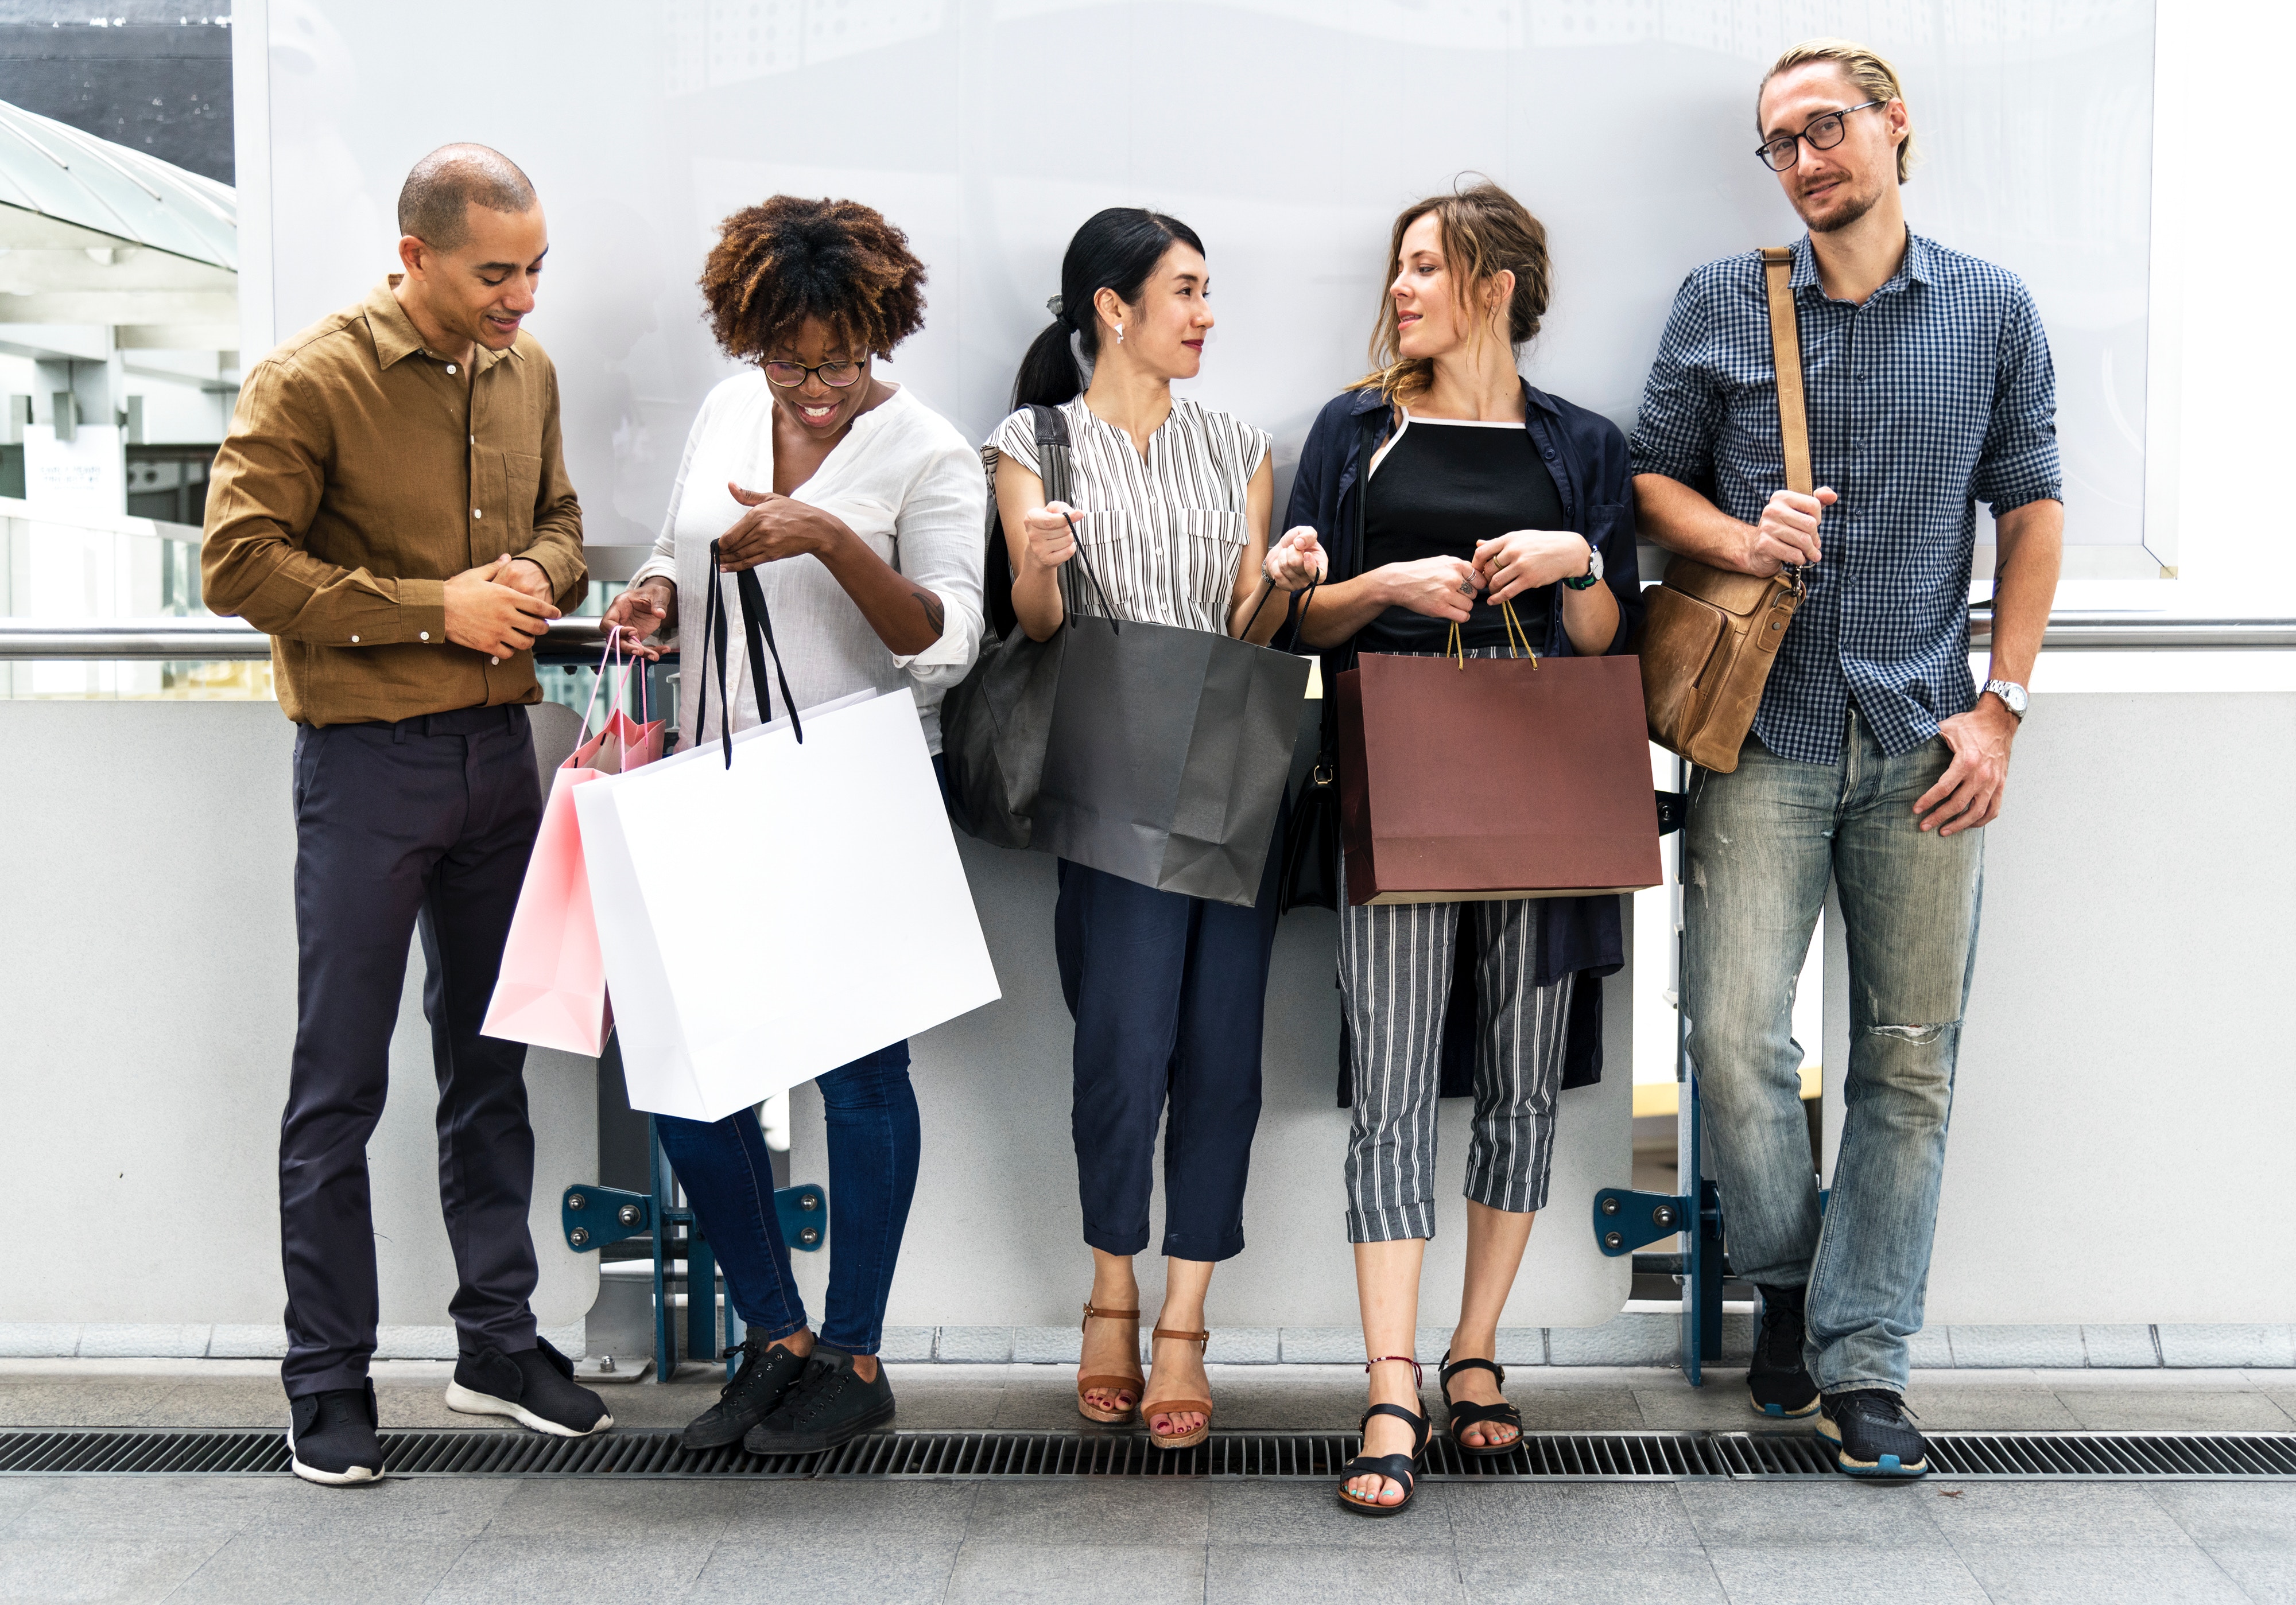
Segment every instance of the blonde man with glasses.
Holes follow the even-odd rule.
[[[1763,577],[1799,565],[1809,592],[1787,634],[1735,771],[1694,774],[1683,871],[1689,1051],[1701,1073],[1734,1265],[1765,1297],[1749,1392],[1764,1414],[1818,1417],[1816,1430],[1848,1474],[1923,1475],[1928,1445],[1903,1412],[1909,1338],[1920,1330],[1962,1020],[1977,939],[1985,825],[1997,816],[2058,574],[2063,522],[2050,350],[2030,296],[2013,274],[1908,231],[1899,194],[1912,165],[1913,119],[1891,65],[1862,45],[1822,38],[1787,50],[1759,88],[1757,151],[1808,228],[1792,268],[1816,489],[1787,491],[1764,279],[1758,252],[1707,264],[1683,283],[1649,380],[1632,446],[1640,527],[1660,545],[1712,565]],[[1790,1038],[1793,987],[1831,880],[1839,885],[1849,953],[1852,1018],[1845,1122],[1830,1200],[1822,1214],[1798,1086],[1803,1050]],[[1991,668],[1981,691],[1967,670],[1968,592],[1977,501],[1990,504],[1997,536]]]

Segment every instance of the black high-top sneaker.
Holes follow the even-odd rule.
[[[855,1368],[852,1355],[817,1342],[803,1373],[775,1410],[745,1435],[742,1446],[752,1454],[784,1454],[818,1452],[832,1448],[893,1420],[896,1410],[890,1383],[881,1363],[875,1381],[864,1381]]]
[[[1801,1419],[1818,1410],[1818,1389],[1808,1373],[1803,1358],[1805,1288],[1761,1286],[1762,1308],[1746,1383],[1755,1411],[1768,1417]]]
[[[378,1418],[372,1381],[360,1388],[324,1391],[291,1399],[291,1421],[287,1436],[292,1471],[304,1479],[328,1486],[375,1481],[382,1473],[383,1462],[376,1429]]]
[[[447,1407],[460,1413],[505,1416],[537,1432],[562,1437],[580,1437],[612,1427],[613,1421],[600,1395],[573,1382],[573,1363],[546,1341],[538,1339],[535,1348],[507,1355],[490,1346],[477,1355],[461,1354],[445,1396]]]
[[[719,1401],[685,1427],[680,1445],[686,1450],[704,1450],[734,1444],[780,1404],[804,1372],[808,1361],[787,1348],[753,1333],[739,1347],[742,1359],[734,1377],[721,1391]]]
[[[1833,1451],[1838,1470],[1850,1476],[1889,1478],[1921,1477],[1929,1472],[1926,1439],[1909,1423],[1900,1397],[1883,1389],[1860,1389],[1824,1396],[1815,1432],[1820,1443]]]

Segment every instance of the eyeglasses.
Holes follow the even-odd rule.
[[[1798,143],[1805,139],[1814,150],[1828,150],[1840,145],[1846,135],[1845,119],[1852,111],[1886,104],[1882,100],[1870,101],[1814,119],[1799,135],[1783,135],[1759,146],[1756,153],[1773,171],[1783,172],[1792,168],[1799,160]]]
[[[780,388],[796,388],[803,384],[808,375],[818,375],[825,385],[836,389],[848,388],[860,379],[866,364],[845,361],[810,365],[791,362],[771,361],[764,364],[764,371],[770,382]]]

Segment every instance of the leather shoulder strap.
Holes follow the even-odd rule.
[[[1070,439],[1065,419],[1056,407],[1030,404],[1040,468],[1039,477],[1048,502],[1070,500]]]
[[[1797,316],[1790,282],[1793,258],[1791,248],[1779,247],[1762,250],[1782,432],[1787,487],[1808,495],[1814,487]]]

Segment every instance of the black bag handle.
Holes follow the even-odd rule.
[[[1323,581],[1319,574],[1301,594],[1287,593],[1287,597],[1295,594],[1301,597],[1298,610],[1292,615],[1292,641],[1290,646],[1279,649],[1297,655],[1307,611],[1317,588]],[[1268,581],[1247,621],[1242,637],[1248,637],[1260,612],[1276,590],[1272,581]]]
[[[1071,492],[1071,446],[1065,419],[1056,407],[1039,404],[1029,404],[1039,461],[1039,477],[1047,502],[1067,502]],[[1078,534],[1072,519],[1066,521],[1076,545],[1076,557],[1081,571],[1091,584],[1111,626],[1111,633],[1121,633],[1113,604],[1086,557],[1083,543]],[[1076,618],[1073,610],[1064,608],[1070,628],[1075,627]]]
[[[803,743],[801,723],[772,631],[769,612],[754,568],[740,571],[735,579],[750,672],[762,725],[771,723],[771,684],[765,673],[766,658],[769,653],[797,741]],[[719,572],[720,542],[710,542],[709,564],[713,577],[705,615],[701,650],[704,673],[697,700],[695,724],[697,739],[706,727],[709,667],[714,644],[714,664],[721,704],[721,745],[726,768],[731,766],[731,700],[728,686],[726,638],[731,627],[724,596],[723,575]]]

